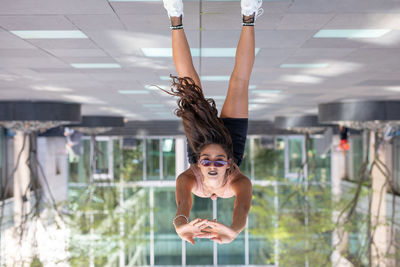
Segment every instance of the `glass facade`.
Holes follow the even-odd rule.
[[[325,185],[331,181],[331,160],[330,153],[322,154],[323,153],[318,153],[315,148],[317,140],[315,139],[311,139],[310,142],[311,147],[309,147],[307,152],[308,154],[309,166],[309,174],[310,180],[319,182],[324,185]]]
[[[400,193],[400,136],[398,136],[393,139],[393,178],[395,190],[398,192],[396,193]]]
[[[281,138],[261,137],[259,138],[254,138],[254,176],[259,180],[269,180],[274,177],[278,177],[283,178],[285,175],[284,163],[285,151],[285,141]],[[271,144],[271,138],[273,139]]]
[[[167,139],[162,139],[162,169],[163,171],[162,178],[166,180],[175,180],[176,176],[175,171],[175,140],[172,138],[165,138]]]
[[[139,181],[143,180],[144,174],[144,159],[145,139],[127,138],[123,138],[122,157],[122,162],[123,160],[122,169],[123,177],[125,182],[130,182]]]
[[[149,180],[160,180],[160,169],[161,171],[160,164],[160,156],[161,154],[160,149],[160,145],[161,141],[158,139],[147,139],[146,142],[146,179]]]
[[[303,158],[303,138],[297,138],[293,137],[295,138],[289,138],[288,141],[289,164],[289,173],[296,173],[302,168]]]
[[[69,180],[70,182],[81,183],[86,183],[90,182],[90,177],[91,173],[90,169],[91,163],[90,154],[91,156],[91,143],[89,139],[83,139],[82,141],[82,145],[83,149],[82,154],[74,161],[69,160]]]
[[[175,187],[162,187],[153,189],[154,195],[154,265],[182,265],[182,258],[181,254],[182,250],[182,241],[176,233],[174,227],[171,223],[176,212],[175,195]]]
[[[346,155],[348,164],[348,168],[347,172],[349,177],[348,178],[353,181],[359,181],[361,173],[360,173],[364,158],[363,143],[363,139],[362,135],[357,135],[355,134],[350,136],[350,149],[348,153]]]
[[[247,226],[231,244],[220,245],[205,239],[195,239],[195,246],[181,240],[175,232],[172,222],[176,212],[175,193],[176,161],[176,142],[174,138],[159,137],[133,138],[115,138],[102,145],[105,152],[114,164],[114,182],[98,183],[88,178],[71,173],[69,194],[73,218],[79,227],[73,229],[76,240],[70,241],[81,245],[72,246],[71,266],[78,266],[92,262],[96,266],[119,266],[122,257],[126,266],[209,266],[213,265],[236,266],[257,265],[278,266],[323,266],[331,251],[333,225],[331,220],[332,211],[330,180],[330,154],[318,154],[315,150],[315,138],[311,137],[305,152],[305,138],[298,136],[284,136],[276,138],[253,136],[249,136],[246,145],[245,154],[241,168],[246,175],[253,180],[253,204],[249,214]],[[235,198],[213,200],[194,196],[190,219],[201,218],[216,219],[227,225],[231,224]],[[355,228],[349,230],[349,255],[356,255],[362,246],[366,232],[357,232],[357,227],[365,230],[362,225],[358,223]],[[301,174],[305,154],[308,156],[308,184]],[[87,155],[82,155],[80,160],[91,160]],[[90,151],[87,143],[84,151]],[[102,162],[103,166],[110,166]]]
[[[5,186],[6,180],[4,176],[5,176],[4,169],[4,163],[3,156],[5,148],[5,141],[4,134],[4,130],[1,126],[0,128],[0,190],[0,198],[1,200],[4,194],[5,196]]]
[[[7,178],[7,173],[9,170],[7,169],[10,159],[8,159],[7,148],[7,142],[8,138],[7,135],[7,131],[4,127],[0,127],[0,201],[3,197],[3,199],[8,199],[12,198],[14,194],[13,181],[7,181],[8,177]],[[13,177],[10,178],[13,179]]]

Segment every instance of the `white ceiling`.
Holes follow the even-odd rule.
[[[145,85],[155,84],[168,85],[169,81],[161,81],[159,77],[176,73],[171,58],[148,58],[143,55],[141,48],[162,48],[171,47],[169,21],[161,1],[143,2],[110,2],[103,0],[3,0],[0,10],[0,99],[19,99],[62,100],[83,103],[83,115],[121,115],[133,120],[176,119],[173,115],[174,99],[157,90],[150,90],[148,95],[121,95],[117,90],[146,90]],[[264,14],[256,22],[256,45],[260,50],[257,56],[250,84],[264,90],[281,90],[280,94],[260,95],[250,92],[250,119],[271,119],[275,116],[316,113],[318,103],[350,99],[400,99],[400,0],[302,0],[298,1],[263,1]],[[236,47],[241,27],[239,1],[202,1],[202,29],[200,33],[200,2],[184,0],[185,10],[184,25],[191,48]],[[391,29],[392,31],[379,38],[352,39],[312,38],[321,29]],[[22,39],[12,34],[11,30],[82,30],[89,39]],[[201,75],[230,75],[235,58],[201,58]],[[207,96],[223,96],[227,89],[227,82],[202,82]],[[122,69],[74,69],[70,63],[119,63]],[[283,69],[278,66],[288,63],[326,63],[329,67],[317,69]],[[143,106],[143,104],[163,104],[161,107]],[[198,68],[200,58],[194,58],[194,64]],[[223,100],[217,100],[220,108]]]

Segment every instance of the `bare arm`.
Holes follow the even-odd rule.
[[[175,67],[178,73],[178,77],[189,77],[193,79],[196,85],[201,86],[200,80],[198,75],[193,65],[192,58],[189,45],[187,41],[185,33],[183,29],[178,30],[172,30],[172,41],[173,59]]]
[[[190,214],[192,203],[191,190],[195,184],[195,180],[193,176],[189,174],[189,169],[178,177],[176,185],[176,196],[177,210],[176,215],[185,215],[188,219]],[[202,233],[203,229],[207,228],[207,224],[201,219],[197,218],[189,222],[188,223],[184,217],[177,217],[174,221],[175,230],[182,240],[189,242],[194,245],[195,244],[194,237]]]
[[[176,190],[175,192],[177,208],[176,215],[183,215],[189,218],[190,213],[192,206],[192,200],[191,191],[194,185],[195,181],[194,179],[188,175],[187,176],[187,171],[179,175],[179,176],[176,181]],[[186,223],[186,219],[184,217],[180,217],[175,220],[175,227],[179,226]]]
[[[239,234],[245,227],[252,200],[252,185],[250,180],[246,177],[243,174],[236,182],[231,185],[233,190],[236,195],[233,212],[232,219],[232,225],[230,226],[233,230]]]

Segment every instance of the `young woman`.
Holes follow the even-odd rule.
[[[209,238],[219,243],[228,243],[234,240],[240,232],[244,229],[251,204],[252,194],[252,186],[250,180],[240,172],[239,168],[243,155],[246,140],[248,117],[248,87],[255,56],[254,24],[256,17],[262,13],[261,5],[263,0],[241,0],[243,26],[236,52],[235,65],[230,78],[227,95],[219,118],[214,100],[204,97],[199,77],[193,65],[189,46],[183,28],[182,20],[183,16],[183,5],[182,0],[164,0],[164,5],[171,21],[173,60],[179,77],[171,76],[172,82],[171,91],[165,92],[179,97],[176,115],[182,119],[185,132],[188,142],[188,154],[191,167],[177,177],[176,186],[176,195],[177,211],[173,223],[177,233],[182,239],[194,244],[194,238]],[[214,220],[210,220],[197,218],[189,222],[189,216],[192,205],[192,193],[200,197],[215,199],[235,197],[232,224],[228,226]]]

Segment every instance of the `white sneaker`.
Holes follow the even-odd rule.
[[[254,14],[255,12],[254,20],[259,16],[261,16],[263,12],[263,9],[261,8],[263,1],[264,0],[241,0],[241,12],[242,16],[250,16]]]
[[[183,4],[182,0],[163,0],[165,10],[166,9],[168,13],[169,18],[170,17],[179,17],[182,15],[183,18]]]

